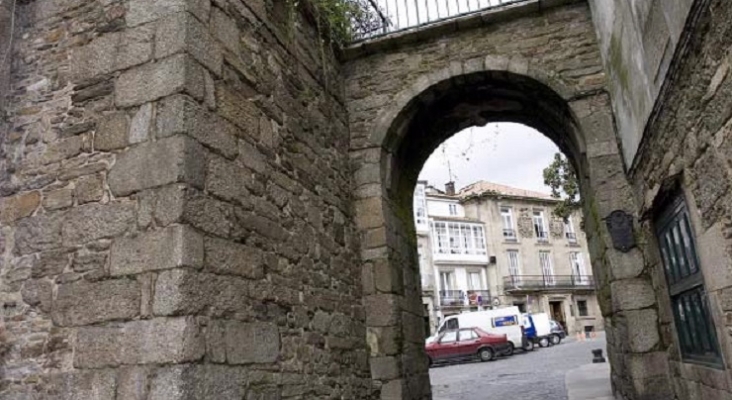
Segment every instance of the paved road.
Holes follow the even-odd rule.
[[[573,340],[552,347],[538,349],[530,353],[517,352],[513,357],[501,358],[492,362],[474,362],[431,368],[430,373],[434,400],[567,400],[565,385],[565,373],[592,361],[591,349],[601,348],[605,349],[605,338],[601,333],[596,340],[581,342]]]

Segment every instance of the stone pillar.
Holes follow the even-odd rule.
[[[626,253],[615,249],[604,220],[612,211],[622,210],[635,215],[636,235],[640,232],[633,193],[624,170],[615,135],[609,96],[603,93],[575,100],[570,104],[586,137],[587,173],[584,187],[591,189],[584,193],[584,222],[593,264],[593,273],[598,285],[598,299],[602,313],[606,320],[607,347],[612,369],[613,386],[616,392],[634,400],[663,399],[672,397],[671,385],[667,378],[666,353],[657,351],[660,338],[659,309],[653,287],[652,266],[647,264],[641,245]]]

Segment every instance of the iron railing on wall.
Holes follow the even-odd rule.
[[[503,278],[503,286],[505,292],[518,291],[557,290],[591,290],[595,288],[595,283],[592,276],[582,275],[514,275]]]
[[[479,12],[512,4],[530,1],[531,0],[344,0],[356,3],[358,9],[363,11],[352,15],[353,41],[356,42],[412,28],[435,23]]]

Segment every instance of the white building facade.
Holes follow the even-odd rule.
[[[415,224],[422,281],[423,302],[427,332],[433,333],[441,320],[448,315],[498,307],[517,306],[525,312],[546,312],[563,325],[569,334],[602,330],[603,324],[595,293],[586,240],[579,226],[580,217],[576,214],[564,221],[553,216],[553,208],[558,201],[544,194],[517,189],[485,182],[478,182],[468,186],[456,194],[450,185],[444,192],[428,186],[427,182],[419,181],[415,190],[414,199]]]

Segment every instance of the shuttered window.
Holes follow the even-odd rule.
[[[681,355],[684,361],[719,367],[723,365],[714,323],[709,310],[708,301],[696,251],[695,240],[684,197],[679,196],[660,213],[655,223],[657,238],[662,258],[663,266],[669,289]]]

